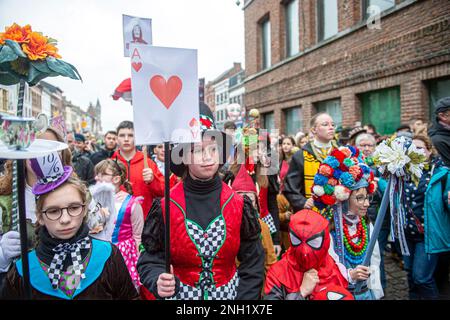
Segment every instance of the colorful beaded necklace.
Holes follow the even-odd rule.
[[[343,225],[344,238],[343,236],[345,251],[344,249],[345,258],[347,261],[355,265],[361,264],[363,262],[368,243],[368,236],[367,225],[365,219],[361,219],[357,226],[357,232],[351,237],[349,233],[348,226],[345,222]],[[357,243],[353,242],[354,238],[358,238]]]

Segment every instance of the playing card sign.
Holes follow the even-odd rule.
[[[124,50],[124,57],[130,57],[130,45],[134,44],[139,45],[152,45],[152,20],[147,18],[142,18],[125,15],[123,15],[123,28]]]
[[[50,126],[58,130],[62,133],[64,141],[65,142],[67,143],[67,129],[65,121],[63,116],[61,115],[60,115],[50,119]]]
[[[197,50],[147,46],[139,46],[131,45],[131,73],[133,110],[136,144],[140,145],[157,144],[164,142],[181,143],[200,142],[200,134],[198,86],[197,59]]]

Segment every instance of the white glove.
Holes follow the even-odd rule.
[[[2,235],[0,242],[0,254],[2,254],[5,261],[12,262],[13,259],[17,257],[21,254],[21,247],[20,236],[19,232],[15,231],[10,231]]]

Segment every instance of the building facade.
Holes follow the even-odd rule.
[[[435,101],[444,96],[450,96],[450,1],[442,0],[273,0],[246,0],[244,4],[246,76],[245,83],[245,102],[247,109],[258,108],[262,116],[262,124],[266,129],[279,128],[281,133],[294,134],[300,130],[305,132],[309,130],[309,120],[317,112],[325,111],[330,113],[337,124],[345,127],[370,123],[375,125],[379,133],[385,134],[392,133],[397,127],[415,117],[429,120]]]
[[[94,106],[91,102],[86,112],[79,107],[74,105],[63,96],[63,90],[44,81],[41,81],[36,85],[30,88],[26,82],[25,85],[23,107],[23,117],[37,117],[40,113],[44,113],[49,119],[56,116],[63,115],[68,130],[76,132],[88,132],[98,135],[102,133],[101,118],[101,105],[98,99]],[[19,84],[15,85],[9,86],[0,85],[0,115],[16,115],[17,111]]]
[[[0,115],[16,115],[17,113],[18,96],[19,88],[19,84],[8,86],[0,85]],[[23,110],[23,117],[32,117],[32,109],[30,88],[26,82],[25,85],[24,91]]]
[[[219,129],[223,129],[224,123],[229,120],[228,109],[229,105],[238,103],[239,100],[242,104],[244,100],[243,95],[245,91],[243,87],[243,79],[245,74],[240,63],[235,62],[232,68],[225,71],[222,74],[212,81],[208,82],[205,88],[205,103],[209,106],[215,117],[216,124]],[[242,109],[243,105],[241,105]]]

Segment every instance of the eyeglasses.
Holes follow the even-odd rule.
[[[363,144],[359,145],[359,147],[360,149],[365,148],[373,148],[374,146],[374,144]]]
[[[66,210],[68,214],[72,217],[76,217],[80,215],[83,211],[86,205],[84,204],[71,204],[70,206],[61,208],[56,208],[52,207],[42,211],[49,220],[54,221],[55,221],[61,218],[64,209]]]
[[[370,203],[371,203],[373,199],[373,195],[363,196],[364,195],[359,195],[355,197],[354,197],[359,204],[363,204],[366,200]]]
[[[336,128],[336,124],[334,123],[325,122],[318,124],[323,127],[326,127],[330,126],[334,128]]]
[[[99,173],[97,173],[97,176],[100,178],[104,176],[111,176],[112,177],[116,175],[113,174]]]

